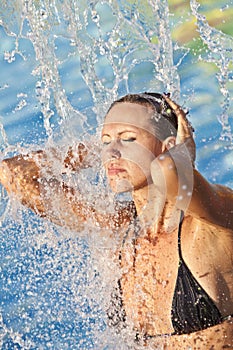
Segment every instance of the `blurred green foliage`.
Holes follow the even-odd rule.
[[[192,13],[190,6],[190,2],[185,0],[168,0],[169,7],[171,19],[171,31],[173,40],[182,46],[186,46],[197,53],[199,51],[203,50],[205,47],[201,39],[200,39],[196,23],[197,23],[197,19]],[[232,23],[233,17],[233,2],[228,0],[229,1],[221,0],[198,0],[199,5],[200,3],[199,11],[201,15],[205,16],[207,21],[210,26],[219,30],[228,35],[233,36],[233,27]]]

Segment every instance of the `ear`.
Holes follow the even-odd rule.
[[[176,137],[174,136],[170,136],[168,137],[163,141],[162,146],[162,152],[165,152],[170,149],[176,145]]]

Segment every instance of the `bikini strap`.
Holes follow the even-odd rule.
[[[184,216],[184,212],[182,211],[181,210],[180,219],[178,230],[178,250],[180,259],[184,260],[183,259],[182,256],[181,241],[181,232]]]

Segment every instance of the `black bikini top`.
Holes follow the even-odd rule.
[[[183,220],[182,219],[179,226],[178,237],[179,261],[178,273],[172,306],[172,323],[176,334],[187,334],[213,326],[222,322],[222,318],[220,312],[214,302],[200,285],[193,275],[184,261],[182,256],[181,245],[181,229]]]

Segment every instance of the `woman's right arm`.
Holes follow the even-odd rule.
[[[125,210],[119,210],[114,214],[106,214],[100,213],[92,206],[82,201],[80,193],[75,189],[66,185],[63,181],[59,181],[56,177],[49,173],[49,162],[45,152],[39,151],[26,156],[22,155],[3,160],[0,166],[0,181],[10,195],[13,194],[16,199],[39,215],[48,219],[59,225],[68,227],[71,229],[78,230],[82,229],[84,223],[88,220],[99,227],[115,229],[114,228],[123,224],[128,221],[129,216]],[[85,164],[84,162],[87,151],[82,143],[74,151],[70,148],[60,168],[67,168],[76,171]],[[50,176],[43,176],[47,173]]]

